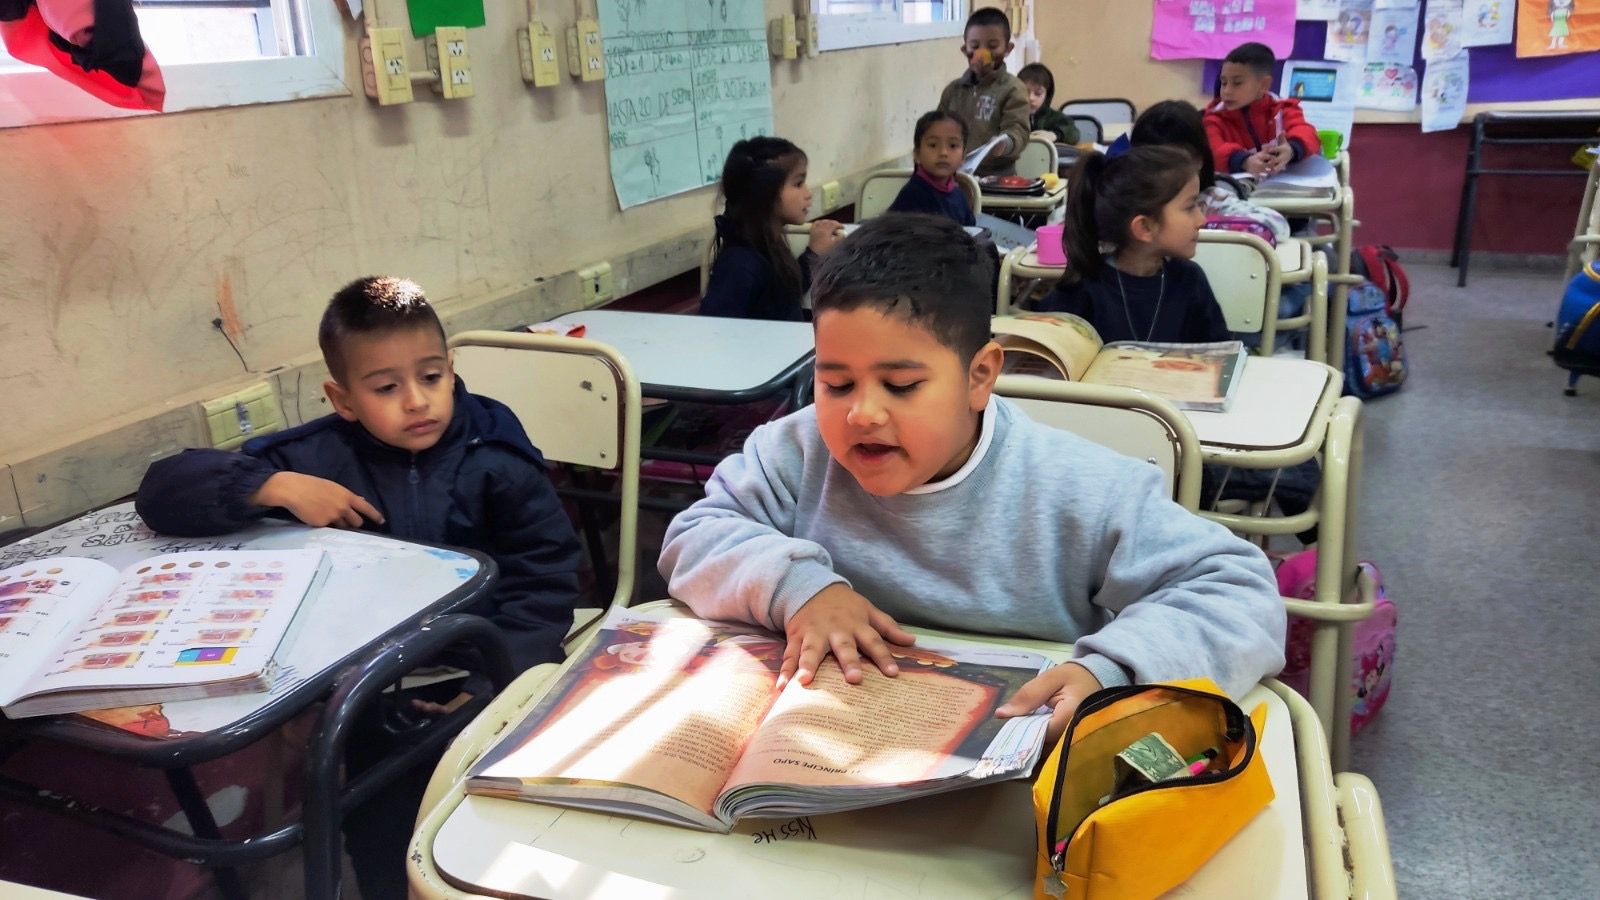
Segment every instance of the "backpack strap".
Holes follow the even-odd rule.
[[[1380,251],[1391,285],[1388,292],[1390,302],[1389,311],[1392,316],[1402,312],[1409,302],[1409,280],[1398,259],[1398,255],[1389,245],[1381,245]]]

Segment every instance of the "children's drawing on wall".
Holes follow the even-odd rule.
[[[1372,0],[1342,0],[1337,17],[1329,22],[1327,28],[1324,57],[1331,60],[1362,60],[1366,58],[1373,11]]]
[[[1373,8],[1366,58],[1366,63],[1388,63],[1401,66],[1410,66],[1413,60],[1417,41],[1417,31],[1420,11],[1417,6],[1406,8]]]
[[[1600,0],[1518,0],[1516,18],[1517,57],[1559,55],[1600,50]]]
[[[1463,34],[1463,45],[1468,47],[1502,45],[1512,42],[1514,18],[1511,13],[1512,0],[1469,0],[1464,10],[1462,26]]]
[[[1410,65],[1401,66],[1385,63],[1368,62],[1364,67],[1358,89],[1356,105],[1363,108],[1408,112],[1415,109],[1417,101],[1418,79],[1415,69]]]
[[[1465,111],[1469,83],[1468,64],[1470,51],[1462,50],[1459,55],[1450,59],[1429,63],[1425,70],[1422,88],[1422,132],[1449,130],[1459,125]]]
[[[1429,0],[1426,10],[1421,55],[1425,61],[1432,62],[1451,59],[1462,51],[1462,31],[1463,7],[1461,0]]]

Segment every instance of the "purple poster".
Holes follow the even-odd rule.
[[[1240,44],[1253,41],[1267,44],[1279,58],[1286,58],[1294,42],[1296,0],[1154,0],[1151,57],[1158,60],[1196,58],[1219,59]]]

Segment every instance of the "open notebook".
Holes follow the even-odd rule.
[[[8,717],[17,718],[268,690],[276,670],[274,659],[306,597],[317,588],[328,569],[323,550],[282,550],[274,551],[194,551],[150,557],[118,571],[105,563],[81,557],[50,557],[0,570],[0,706]]]

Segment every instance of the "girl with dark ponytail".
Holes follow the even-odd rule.
[[[758,137],[736,142],[727,155],[719,187],[725,211],[715,219],[715,258],[700,309],[702,315],[775,320],[803,320],[801,299],[809,287],[811,264],[837,242],[840,224],[830,219],[812,222],[809,246],[798,260],[788,248],[783,226],[804,224],[813,194],[806,185],[807,157],[795,144],[777,137]]]
[[[1231,339],[1223,315],[1201,268],[1192,261],[1205,213],[1199,201],[1198,162],[1188,150],[1172,146],[1136,146],[1114,157],[1092,152],[1082,157],[1070,178],[1063,242],[1068,265],[1066,278],[1040,305],[1041,310],[1072,312],[1090,322],[1105,341],[1197,343]]]

